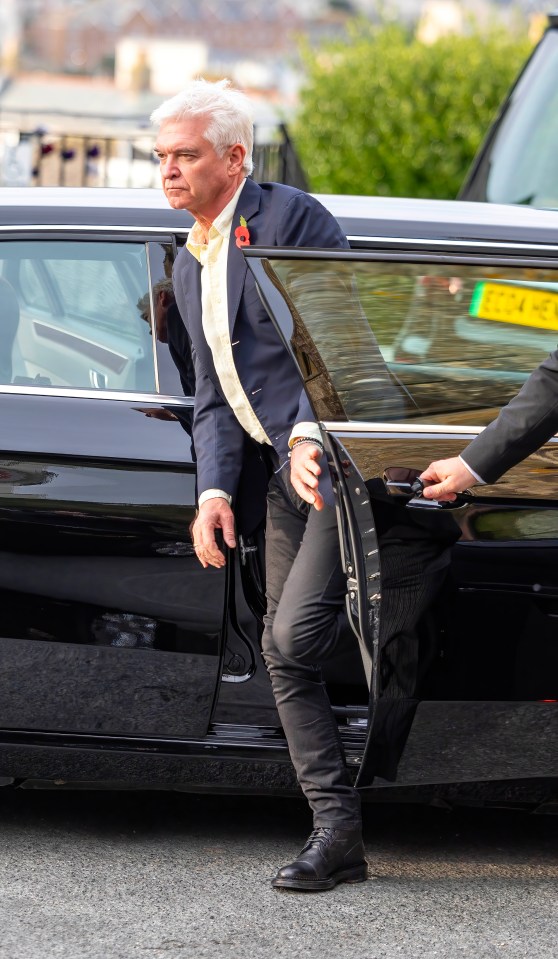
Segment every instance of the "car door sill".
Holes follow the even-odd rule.
[[[213,724],[205,738],[196,740],[185,740],[173,738],[108,735],[104,734],[8,729],[0,729],[0,745],[39,746],[78,749],[184,755],[210,758],[219,755],[232,758],[260,752],[262,758],[275,758],[289,762],[288,746],[280,728],[229,724]],[[339,729],[347,754],[347,759],[352,765],[359,762],[364,748],[366,737],[366,726],[347,724]]]

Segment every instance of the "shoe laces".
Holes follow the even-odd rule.
[[[333,837],[334,831],[332,828],[324,827],[318,827],[313,829],[304,847],[303,851],[306,851],[313,846],[326,847],[331,843]]]

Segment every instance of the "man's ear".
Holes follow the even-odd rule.
[[[235,176],[241,172],[246,154],[246,149],[242,144],[238,143],[232,146],[228,151],[229,155],[228,171],[231,176]]]
[[[158,298],[161,305],[164,309],[168,309],[172,302],[174,302],[174,296],[169,291],[165,290],[160,290],[158,294]]]

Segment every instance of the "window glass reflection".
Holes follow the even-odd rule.
[[[271,264],[285,290],[294,321],[293,345],[303,368],[306,361],[310,394],[322,376],[320,391],[323,418],[341,419],[333,397],[334,391],[347,419],[393,421],[407,420],[483,424],[493,418],[495,411],[515,395],[529,374],[556,345],[558,338],[558,273],[554,270],[474,266],[316,260],[276,260]],[[328,399],[326,381],[329,376],[333,389]]]

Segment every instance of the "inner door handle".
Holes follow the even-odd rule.
[[[100,371],[93,369],[89,369],[89,376],[90,382],[94,389],[106,389],[108,384],[108,375]]]

